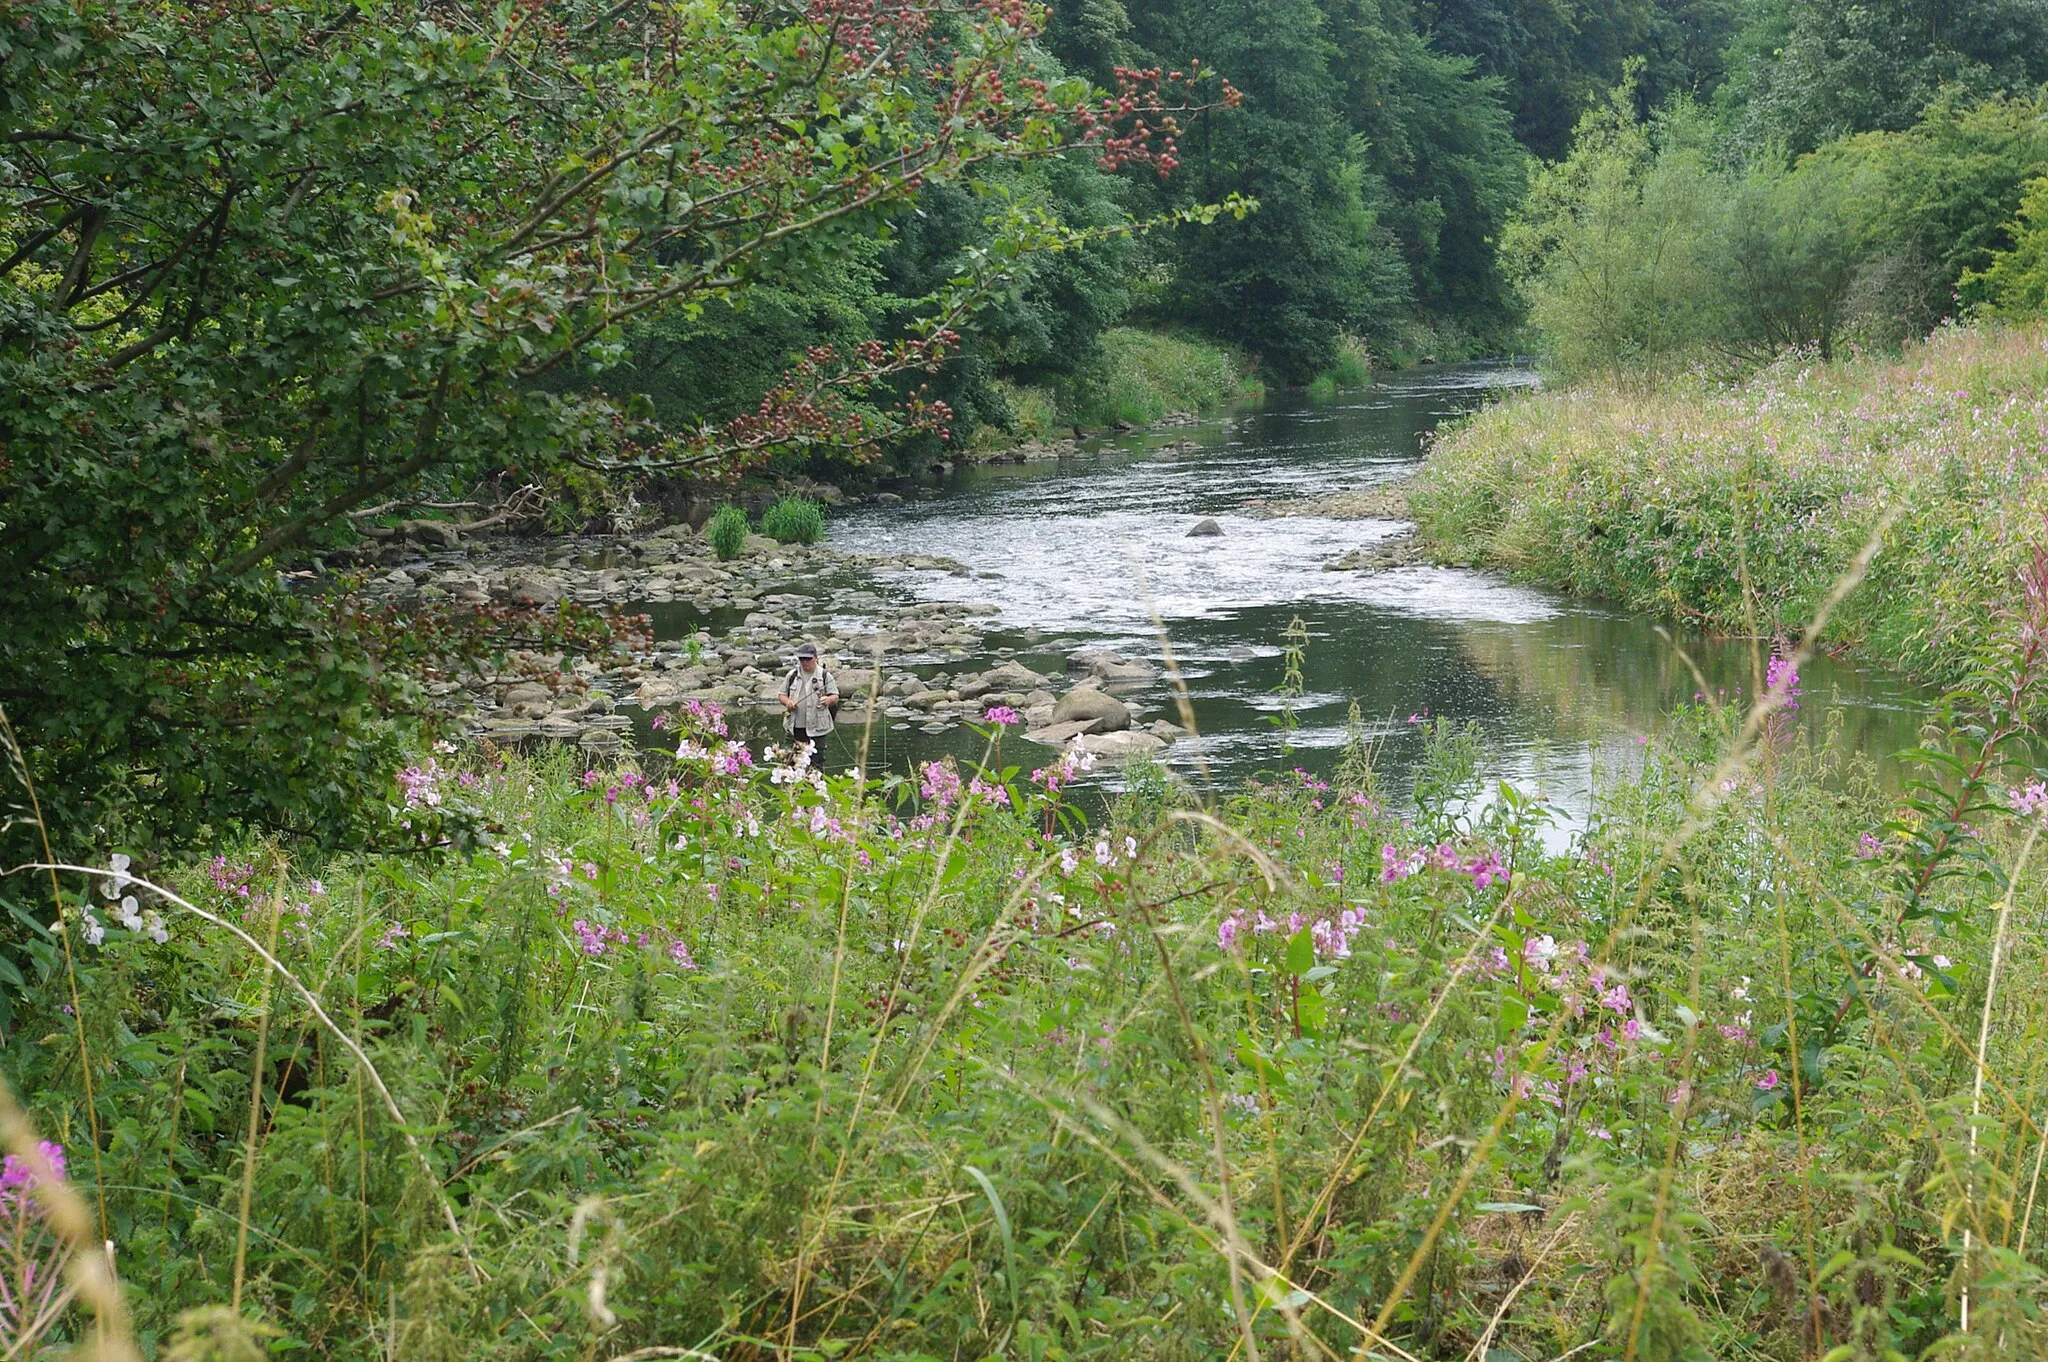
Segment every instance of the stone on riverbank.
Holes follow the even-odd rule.
[[[1129,729],[1131,722],[1131,712],[1123,702],[1093,687],[1082,686],[1070,691],[1055,704],[1052,716],[1055,725],[1083,720],[1090,725],[1085,731],[1091,733],[1106,733]]]
[[[1203,518],[1187,532],[1186,537],[1221,537],[1225,534],[1219,523],[1212,518]]]
[[[1140,755],[1152,755],[1165,747],[1165,740],[1151,733],[1139,729],[1107,733],[1078,735],[1072,741],[1072,749],[1098,761],[1118,765]]]

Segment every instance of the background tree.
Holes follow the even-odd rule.
[[[862,406],[850,399],[951,353],[958,322],[1032,250],[1071,240],[1049,214],[1016,211],[894,343],[809,353],[754,411],[710,425],[664,428],[587,384],[550,385],[550,375],[594,372],[621,355],[626,325],[667,308],[745,308],[764,281],[811,277],[854,250],[923,188],[1088,143],[1116,164],[1170,163],[1171,118],[1140,77],[1104,103],[1031,74],[1032,10],[999,2],[957,13],[921,0],[823,0],[800,11],[575,3],[485,11],[413,0],[198,10],[131,1],[30,0],[0,33],[0,609],[0,689],[60,827],[78,837],[119,810],[142,829],[193,837],[209,824],[256,823],[326,837],[350,836],[365,792],[388,772],[408,699],[396,652],[417,645],[418,629],[380,632],[331,587],[282,578],[279,566],[335,541],[350,509],[554,465],[733,468],[801,444],[865,445],[904,425],[945,425],[943,405]]]

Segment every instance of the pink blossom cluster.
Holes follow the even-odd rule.
[[[424,765],[409,766],[397,773],[396,779],[401,791],[404,808],[437,807],[444,801],[440,783],[446,773],[440,768],[436,759],[430,758]]]
[[[922,798],[929,804],[941,809],[948,808],[960,798],[962,784],[957,770],[948,761],[926,761],[919,766],[919,791]]]
[[[8,1154],[0,1162],[0,1213],[24,1193],[37,1185],[38,1176],[31,1162],[15,1154]],[[66,1160],[62,1145],[52,1141],[40,1141],[37,1148],[56,1178],[61,1179],[66,1175]]]
[[[1773,656],[1768,662],[1766,670],[1766,692],[1781,696],[1781,709],[1786,710],[1795,710],[1799,708],[1797,697],[1802,693],[1799,683],[1800,678],[1795,660],[1784,656]]]
[[[1506,887],[1511,877],[1496,853],[1490,850],[1464,858],[1449,843],[1403,851],[1391,842],[1382,847],[1382,882],[1388,884],[1401,882],[1428,867],[1471,876],[1474,890],[1483,890],[1496,886]]]
[[[209,866],[209,873],[213,883],[220,892],[247,900],[253,897],[252,883],[255,872],[253,864],[246,862],[230,864],[225,854],[215,857]]]
[[[1012,806],[1008,790],[1002,784],[987,781],[978,776],[971,779],[968,787],[970,795],[988,804],[1004,808]]]
[[[1004,705],[993,705],[988,708],[983,716],[986,721],[1004,727],[1014,726],[1022,722],[1021,714],[1013,707]]]
[[[1367,926],[1364,910],[1346,907],[1333,917],[1310,918],[1299,912],[1291,913],[1285,923],[1271,917],[1262,909],[1252,912],[1240,909],[1218,921],[1217,936],[1219,948],[1234,952],[1247,934],[1258,935],[1279,934],[1289,938],[1307,927],[1317,957],[1341,961],[1352,956],[1352,939]]]
[[[2007,796],[2008,804],[2016,815],[2028,818],[2048,818],[2048,785],[2036,780],[2022,788],[2010,791]]]

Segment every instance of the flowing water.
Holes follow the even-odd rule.
[[[1486,572],[1416,566],[1375,573],[1324,570],[1325,562],[1398,531],[1394,522],[1302,517],[1259,519],[1244,510],[1256,498],[1308,498],[1401,478],[1413,469],[1436,426],[1535,379],[1525,368],[1470,364],[1388,376],[1374,386],[1321,399],[1281,394],[1257,409],[1187,429],[1131,439],[1093,456],[1051,464],[963,469],[933,498],[845,512],[832,521],[830,543],[846,550],[947,555],[975,570],[969,577],[913,572],[889,579],[890,587],[932,599],[991,602],[1001,610],[987,643],[1055,675],[1073,646],[1107,643],[1134,657],[1160,658],[1162,632],[1187,682],[1201,738],[1168,747],[1163,760],[1190,779],[1226,789],[1266,771],[1331,769],[1359,728],[1375,740],[1381,777],[1402,790],[1420,751],[1423,716],[1476,720],[1485,733],[1489,775],[1541,793],[1572,822],[1584,815],[1595,780],[1625,772],[1664,713],[1705,687],[1737,695],[1751,687],[1756,652],[1748,643],[1672,637],[1642,617],[1516,584]],[[1847,745],[1879,757],[1912,744],[1925,695],[1894,677],[1819,658],[1807,666],[1798,723],[1841,725]],[[891,768],[944,752],[978,758],[983,740],[966,730],[930,735],[900,720],[877,731],[875,761]],[[1298,696],[1284,696],[1286,632],[1297,618],[1306,629]],[[1138,692],[1141,721],[1177,715],[1163,683]],[[1050,754],[1012,735],[1001,760],[1029,767]],[[1221,524],[1221,537],[1186,537],[1203,516]],[[1164,458],[1151,451],[1188,438],[1199,446]],[[851,724],[840,741],[852,757]]]

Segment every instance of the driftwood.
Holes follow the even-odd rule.
[[[383,541],[405,540],[448,548],[458,547],[464,536],[489,528],[529,519],[539,514],[546,502],[541,485],[530,483],[520,487],[495,506],[481,502],[435,502],[400,500],[347,513],[350,521],[357,522],[405,507],[449,511],[475,510],[492,512],[486,516],[465,520],[411,519],[393,526],[355,525],[356,530],[367,538]]]

